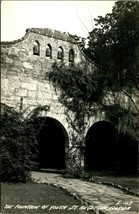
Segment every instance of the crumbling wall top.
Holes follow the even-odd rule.
[[[72,35],[68,33],[64,32],[62,32],[55,30],[47,28],[28,28],[27,30],[26,28],[26,33],[21,39],[10,41],[2,41],[1,44],[3,46],[12,45],[19,42],[23,41],[29,33],[33,33],[42,35],[43,36],[51,37],[52,38],[61,40],[74,43],[79,43],[80,41],[80,37],[76,36],[77,35]]]
[[[55,39],[59,39],[65,41],[76,43],[77,43],[77,42],[79,39],[79,37],[74,35],[72,35],[66,32],[62,32],[60,31],[47,28],[30,28],[25,31],[29,33],[30,32],[31,32],[46,36],[51,37]]]

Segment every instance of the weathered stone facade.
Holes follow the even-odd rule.
[[[2,86],[1,97],[2,102],[10,106],[14,106],[15,110],[19,111],[21,103],[21,98],[23,98],[22,106],[25,111],[26,108],[26,115],[32,110],[39,105],[48,105],[52,104],[51,109],[51,115],[59,120],[65,126],[67,125],[64,121],[64,114],[61,120],[62,109],[60,103],[57,102],[57,96],[49,82],[46,78],[47,71],[51,70],[54,62],[58,61],[57,56],[58,47],[62,47],[64,51],[64,56],[63,60],[66,64],[70,63],[68,59],[69,59],[69,52],[72,48],[75,52],[75,63],[81,62],[81,54],[75,40],[71,38],[67,35],[59,32],[55,32],[48,29],[29,29],[24,37],[20,40],[15,41],[11,42],[2,43],[1,49],[2,57],[2,66],[1,64],[2,71],[1,75],[2,79]],[[33,55],[33,45],[34,41],[38,41],[40,45],[40,55]],[[50,44],[52,48],[52,58],[46,56],[46,50],[47,44]]]
[[[67,159],[69,150],[71,145],[70,138],[70,134],[72,130],[69,130],[69,126],[67,122],[66,117],[64,113],[64,109],[60,102],[58,101],[58,97],[49,81],[46,77],[46,73],[51,70],[54,62],[64,62],[66,66],[72,63],[77,64],[81,62],[86,59],[81,51],[78,43],[75,38],[66,33],[55,31],[48,29],[31,29],[27,29],[25,36],[21,39],[15,41],[9,42],[2,42],[1,47],[1,86],[2,84],[1,93],[1,102],[13,108],[18,112],[23,111],[26,118],[32,111],[39,106],[50,106],[50,110],[48,112],[42,111],[40,112],[40,116],[53,118],[60,122],[63,127],[66,130],[69,140],[66,141],[65,151]],[[33,51],[35,41],[38,46],[39,50],[35,54]],[[63,55],[62,59],[58,57],[58,51],[60,47]],[[72,51],[72,58],[70,58],[70,51]],[[46,50],[50,47],[50,48],[46,54]],[[49,50],[51,52],[49,55]]]
[[[24,117],[30,117],[33,111],[39,107],[37,106],[49,106],[49,111],[41,110],[39,117],[51,118],[54,123],[55,128],[55,123],[62,129],[62,137],[64,149],[60,147],[64,152],[59,151],[59,156],[55,153],[57,160],[65,161],[65,168],[72,167],[71,161],[74,161],[74,165],[77,170],[79,165],[84,167],[84,147],[77,145],[72,145],[71,138],[71,134],[75,131],[69,125],[64,110],[64,108],[58,100],[58,95],[49,81],[46,76],[47,72],[52,70],[52,65],[56,62],[64,62],[67,66],[72,63],[77,64],[86,60],[90,66],[93,66],[83,54],[79,45],[80,41],[68,34],[48,29],[40,29],[34,28],[30,29],[27,29],[25,36],[21,39],[10,42],[2,42],[1,47],[1,88],[1,102],[15,109],[15,111],[24,113]],[[83,134],[86,135],[90,127],[95,123],[99,121],[105,121],[105,123],[97,123],[98,129],[104,130],[105,128],[106,134],[103,136],[109,135],[109,129],[113,132],[107,140],[110,141],[115,138],[114,131],[112,124],[108,124],[109,121],[105,118],[105,114],[102,112],[97,112],[95,116],[92,117],[86,126],[86,129]],[[55,144],[53,148],[49,148],[48,157],[56,146],[57,151],[59,146]],[[43,163],[45,160],[45,151],[46,147],[42,147]],[[47,168],[53,168],[59,166],[50,164]],[[108,157],[108,151],[104,151],[100,154],[103,156],[105,152]],[[96,132],[95,126],[92,127],[92,132]],[[88,154],[92,148],[93,147],[88,146]],[[128,102],[124,99],[123,105]],[[51,131],[51,136],[56,134]],[[101,137],[99,141],[103,141],[103,137]],[[96,163],[98,157],[96,155]],[[49,158],[49,162],[53,159]],[[98,138],[100,137],[98,132]],[[62,155],[64,159],[61,159]],[[109,158],[107,162],[110,162]],[[85,139],[86,136],[82,137]],[[90,161],[88,157],[88,162]],[[105,150],[105,147],[102,148]],[[90,156],[91,158],[92,152]]]

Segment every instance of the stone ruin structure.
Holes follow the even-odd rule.
[[[18,112],[24,112],[24,117],[30,117],[33,111],[39,107],[37,106],[49,106],[49,110],[45,112],[45,109],[41,110],[39,114],[40,121],[45,118],[45,124],[38,135],[38,139],[40,146],[40,162],[41,168],[58,169],[64,169],[68,167],[71,155],[77,165],[78,165],[81,148],[73,146],[70,141],[70,133],[74,130],[70,130],[69,125],[67,122],[63,107],[58,100],[58,96],[46,76],[47,71],[52,70],[52,66],[55,62],[59,62],[63,61],[66,65],[73,63],[77,64],[85,60],[87,60],[82,52],[78,41],[73,37],[67,33],[62,33],[58,31],[48,29],[32,28],[26,30],[26,33],[24,37],[18,40],[10,42],[2,42],[1,47],[1,57],[2,61],[1,66],[1,102],[13,108]],[[86,134],[90,132],[90,136],[93,140],[95,133],[101,142],[104,136],[107,140],[110,151],[106,151],[108,147],[106,145],[100,150],[99,145],[94,147],[100,151],[100,156],[104,157],[104,152],[106,161],[105,165],[111,165],[107,163],[112,163],[113,158],[112,156],[114,147],[110,147],[110,143],[111,141],[115,142],[115,134],[114,127],[106,119],[103,114],[98,113],[88,125],[87,127]],[[92,155],[93,154],[94,169],[103,169],[103,163],[98,163],[99,157],[97,152],[90,153],[90,146],[88,152],[87,164],[91,169]],[[81,159],[81,165],[84,166],[84,153]],[[100,130],[103,132],[102,136],[100,136]],[[108,155],[111,159],[107,158]]]

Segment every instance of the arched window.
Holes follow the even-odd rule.
[[[46,51],[46,57],[50,57],[48,58],[52,59],[52,48],[50,44],[47,44]]]
[[[63,50],[64,49],[60,46],[58,49],[57,58],[58,59],[62,60],[64,55]]]
[[[33,44],[33,55],[38,55],[39,57],[40,53],[40,45],[38,41],[35,41]]]
[[[74,50],[72,49],[70,49],[69,54],[69,62],[74,62]]]

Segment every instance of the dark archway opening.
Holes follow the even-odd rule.
[[[38,158],[39,166],[40,168],[49,169],[64,169],[66,165],[65,154],[65,147],[68,140],[68,136],[66,131],[65,129],[60,122],[53,118],[47,117],[39,117],[34,120],[34,127],[36,131],[36,137],[38,144]]]
[[[86,136],[85,147],[85,166],[86,170],[92,170],[101,171],[105,170],[110,171],[114,171],[116,166],[116,131],[113,125],[110,123],[106,121],[100,121],[93,124],[88,131]]]
[[[126,175],[134,174],[138,175],[138,157],[138,143],[136,139],[132,136],[126,133],[121,133],[120,135],[119,133],[117,145],[118,151],[118,164],[117,169],[118,173]]]

